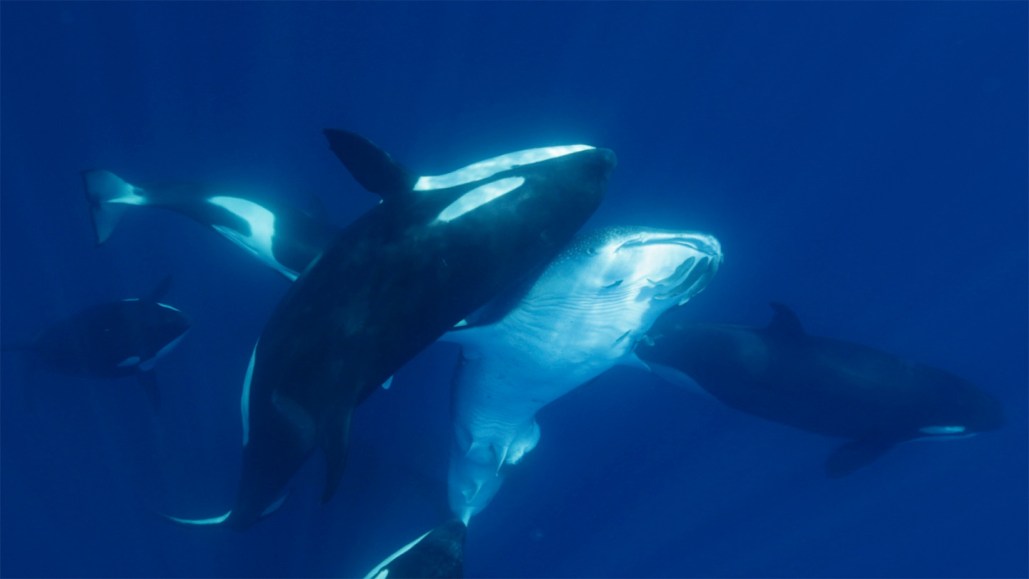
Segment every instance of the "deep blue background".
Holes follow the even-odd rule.
[[[1003,431],[959,442],[905,444],[851,478],[826,480],[821,463],[837,442],[736,413],[624,368],[550,406],[541,414],[542,440],[468,532],[466,569],[469,576],[797,576],[987,577],[1027,575],[1027,7],[1026,3],[371,4],[3,3],[2,18],[2,339],[21,339],[88,304],[145,293],[170,271],[177,282],[168,300],[194,316],[195,330],[159,368],[165,404],[156,416],[133,381],[95,382],[44,376],[39,410],[31,415],[20,402],[22,360],[3,357],[1,571],[6,576],[349,576],[362,574],[395,548],[443,519],[448,437],[448,383],[456,350],[437,344],[398,373],[393,390],[375,395],[357,414],[348,471],[335,501],[321,508],[322,463],[312,459],[281,512],[247,532],[181,529],[154,516],[153,509],[200,517],[223,512],[233,500],[239,465],[239,392],[250,348],[287,283],[214,234],[173,214],[149,210],[130,215],[105,248],[95,249],[78,171],[106,167],[134,181],[195,180],[262,189],[306,206],[315,194],[342,225],[376,202],[350,179],[327,150],[319,131],[330,126],[362,131],[420,173],[440,173],[490,155],[543,144],[583,142],[614,148],[619,157],[607,200],[590,225],[634,224],[701,229],[719,235],[727,255],[723,270],[684,314],[698,320],[764,325],[770,299],[792,304],[810,332],[861,342],[959,373],[1004,400],[1010,421]]]

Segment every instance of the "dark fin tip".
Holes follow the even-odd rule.
[[[770,305],[774,311],[773,318],[768,327],[769,330],[787,335],[799,336],[803,336],[805,332],[799,319],[795,313],[787,306],[778,302],[770,302]]]
[[[167,295],[171,288],[173,283],[173,276],[168,273],[148,295],[148,299],[151,301],[159,301],[166,295]]]

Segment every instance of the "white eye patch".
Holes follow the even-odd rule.
[[[473,210],[494,200],[508,193],[521,186],[526,180],[521,177],[509,177],[485,184],[466,193],[442,210],[436,218],[440,221],[446,223],[454,220]]]
[[[427,191],[450,188],[482,180],[515,167],[537,163],[594,148],[588,145],[568,145],[531,149],[514,152],[475,163],[456,171],[439,176],[424,176],[419,178],[414,187],[414,191]]]

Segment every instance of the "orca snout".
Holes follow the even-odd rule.
[[[608,178],[613,170],[617,165],[617,158],[615,154],[612,150],[604,148],[598,148],[593,151],[595,151],[598,163],[605,179]]]
[[[585,176],[603,182],[608,180],[617,163],[617,157],[612,150],[604,148],[591,148],[574,153],[566,158],[575,167],[577,175],[573,178],[577,179]]]

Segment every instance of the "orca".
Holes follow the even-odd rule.
[[[728,406],[759,417],[826,436],[848,439],[829,458],[825,466],[828,477],[842,477],[870,463],[902,441],[925,438],[946,439],[999,429],[1003,423],[1003,408],[995,398],[954,374],[862,345],[806,333],[795,313],[783,304],[773,303],[774,317],[767,327],[708,324],[683,324],[667,318],[661,320],[635,350],[640,359],[674,381],[697,386]]]
[[[78,377],[108,379],[136,376],[155,407],[160,403],[154,372],[155,363],[179,344],[191,326],[189,318],[177,308],[159,301],[170,288],[172,278],[168,277],[146,297],[125,299],[91,306],[51,326],[30,342],[19,344],[4,344],[3,350],[22,350],[30,352],[37,364],[57,372]]]
[[[405,578],[442,579],[463,577],[463,553],[467,528],[461,520],[452,519],[424,534],[395,552],[365,575],[365,579],[401,579]]]
[[[355,406],[388,380],[397,369],[465,317],[555,255],[598,207],[616,159],[611,151],[586,145],[545,147],[500,155],[443,175],[416,177],[367,139],[348,131],[326,130],[331,149],[359,183],[383,201],[345,228],[293,283],[267,323],[250,359],[242,395],[243,441],[242,468],[235,506],[223,516],[197,520],[171,518],[187,524],[226,524],[237,529],[246,528],[275,508],[292,476],[317,448],[326,456],[326,481],[322,501],[330,500],[343,474],[351,415]]]
[[[82,173],[87,200],[89,204],[97,246],[106,242],[129,207],[155,207],[173,211],[211,228],[291,280],[295,280],[299,273],[332,242],[339,230],[318,215],[307,213],[287,205],[264,200],[252,192],[188,183],[133,185],[107,170],[89,170]]]
[[[618,364],[641,366],[632,349],[662,312],[685,303],[704,289],[715,275],[723,259],[719,242],[709,234],[639,227],[609,227],[578,235],[525,290],[518,292],[506,312],[477,312],[478,317],[443,337],[462,346],[462,355],[453,385],[453,439],[448,479],[448,494],[452,513],[465,524],[489,503],[502,484],[507,465],[517,464],[537,443],[541,433],[535,417],[541,408]]]

